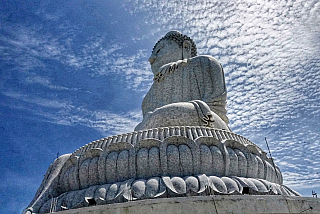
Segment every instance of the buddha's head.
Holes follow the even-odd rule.
[[[149,59],[151,65],[152,73],[156,74],[161,66],[169,63],[184,59],[188,59],[197,55],[196,45],[190,37],[184,35],[177,31],[170,31],[163,37],[158,41],[154,47],[151,55]]]

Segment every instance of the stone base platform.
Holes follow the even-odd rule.
[[[109,137],[87,144],[71,154],[62,155],[53,162],[49,168],[39,189],[24,214],[57,212],[66,209],[75,209],[88,206],[90,198],[98,205],[102,205],[123,202],[150,199],[199,196],[218,195],[239,195],[243,194],[258,195],[269,195],[300,196],[300,194],[282,185],[282,176],[280,170],[262,149],[244,137],[228,131],[205,127],[168,127],[145,130]]]
[[[167,214],[225,214],[229,213],[236,214],[244,214],[253,213],[257,214],[294,213],[320,213],[320,199],[307,197],[276,196],[266,195],[261,196],[243,195],[215,195],[211,196],[199,196],[187,197],[165,198],[142,200],[123,203],[86,207],[70,210],[60,211],[59,214],[82,214],[86,213],[95,214],[126,214],[128,213],[133,214],[140,213]]]

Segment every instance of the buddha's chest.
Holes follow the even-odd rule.
[[[177,69],[174,73],[171,73],[165,76],[162,80],[158,82],[154,82],[152,86],[142,102],[142,109],[144,113],[147,112],[152,111],[156,108],[158,108],[168,104],[180,102],[185,102],[193,100],[201,100],[202,95],[198,81],[197,76],[199,77],[199,74],[191,69],[186,68]]]

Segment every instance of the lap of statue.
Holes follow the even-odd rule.
[[[183,126],[202,126],[219,129],[230,130],[226,124],[218,115],[211,111],[209,107],[205,102],[198,100],[193,100],[195,101],[185,102],[173,103],[157,108],[153,111],[148,112],[141,123],[136,126],[135,130],[142,130],[162,127]]]

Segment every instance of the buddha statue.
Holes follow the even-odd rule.
[[[107,137],[90,143],[81,147],[71,154],[66,154],[59,157],[51,164],[34,198],[29,205],[23,212],[24,214],[47,213],[90,206],[124,202],[137,200],[219,194],[226,195],[239,195],[243,194],[299,196],[300,194],[283,185],[282,175],[279,169],[262,149],[244,137],[232,132],[228,126],[228,119],[226,115],[226,100],[227,94],[223,70],[221,64],[211,56],[196,56],[196,46],[191,39],[177,31],[170,31],[156,43],[149,60],[154,77],[154,82],[142,103],[143,121],[136,127],[134,132]]]
[[[214,58],[210,56],[197,56],[196,46],[191,38],[184,35],[177,31],[171,31],[162,38],[155,45],[149,60],[154,77],[154,82],[149,91],[143,100],[142,104],[143,120],[134,130],[140,130],[160,127],[179,126],[204,126],[213,128],[217,128],[230,131],[228,124],[228,118],[226,115],[226,104],[227,92],[225,82],[223,69],[220,63]]]

